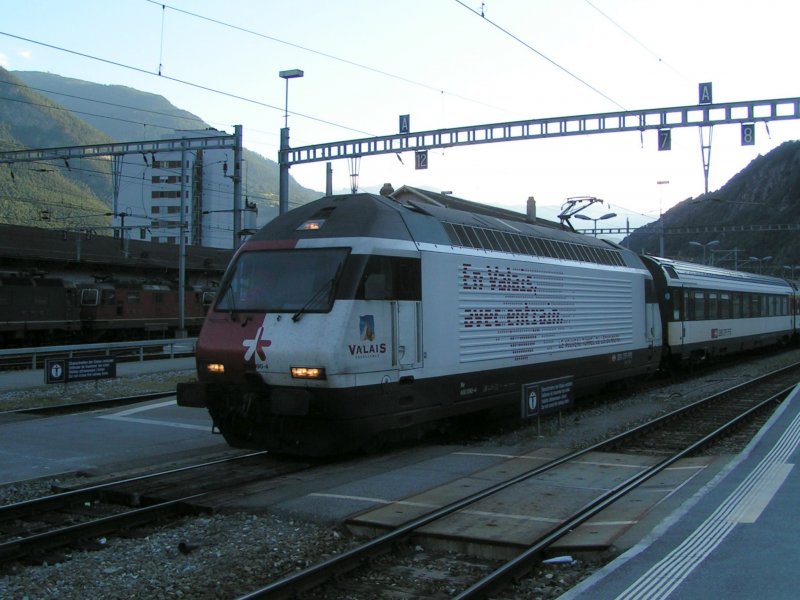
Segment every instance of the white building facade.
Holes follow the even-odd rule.
[[[120,169],[118,192],[114,202],[113,226],[117,237],[122,231],[127,238],[169,244],[179,244],[182,221],[186,245],[236,249],[242,240],[234,241],[234,153],[232,149],[211,149],[186,150],[184,163],[181,151],[161,152],[154,154],[127,154]],[[246,231],[256,228],[256,205],[244,200],[241,213],[241,229]],[[212,129],[197,131],[178,131],[162,139],[174,139],[183,137],[218,136],[220,132]]]

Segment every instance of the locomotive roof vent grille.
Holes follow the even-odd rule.
[[[453,245],[471,248],[537,256],[614,266],[625,266],[621,253],[615,250],[571,242],[547,239],[492,229],[447,222],[442,223]]]

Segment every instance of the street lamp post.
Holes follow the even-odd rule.
[[[763,270],[763,263],[768,261],[772,259],[772,256],[767,256],[760,258],[751,256],[747,259],[758,264],[758,273],[761,274]]]
[[[705,265],[706,263],[706,249],[711,246],[715,246],[719,244],[719,240],[713,240],[706,243],[703,243],[695,241],[690,241],[689,244],[690,245],[704,248],[703,249],[703,257],[702,264]],[[713,252],[712,254],[712,266],[713,264]]]
[[[596,218],[590,217],[586,215],[580,214],[575,214],[574,217],[580,219],[585,220],[589,220],[593,221],[593,236],[597,238],[597,221],[609,219],[617,216],[617,213],[608,213]]]
[[[782,267],[786,270],[790,271],[790,279],[793,280],[795,279],[795,271],[796,269],[800,269],[800,265],[789,265]]]
[[[279,72],[279,76],[286,80],[285,91],[285,124],[280,133],[279,166],[279,214],[283,214],[288,211],[288,194],[289,172],[288,158],[289,142],[288,111],[288,97],[289,79],[298,78],[303,77],[304,73],[301,69],[292,69]]]

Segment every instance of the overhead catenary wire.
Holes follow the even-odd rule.
[[[454,0],[460,5],[528,49],[583,85],[604,98],[622,110],[628,110],[627,108],[579,76],[569,70],[551,58],[541,52],[505,28],[486,17],[484,10],[478,11],[465,4],[462,0]]]
[[[13,86],[41,93],[67,97],[87,102],[149,114],[184,120],[204,126],[212,125],[224,128],[230,125],[217,122],[204,120],[194,115],[188,116],[125,105],[81,96],[10,81],[0,80],[0,84]],[[101,118],[140,125],[146,127],[175,130],[175,127],[160,125],[152,122],[136,121],[127,120],[121,117],[89,112],[82,112],[69,109],[58,105],[54,106],[44,105],[27,100],[14,99],[13,101],[76,113]],[[251,134],[254,132],[273,137],[278,137],[274,132],[248,127],[247,133]],[[7,98],[0,98],[2,100]]]
[[[170,127],[126,119],[119,117],[114,117],[90,112],[71,109],[62,106],[39,103],[31,101],[5,97],[0,96],[0,101],[4,101],[30,105],[51,110],[56,110],[69,113],[107,119],[127,123],[149,127],[165,129],[174,131],[174,127]]]
[[[13,34],[0,30],[0,35],[27,42],[66,53],[126,69],[143,74],[157,77],[220,95],[284,113],[286,109],[271,104],[201,84],[165,75],[146,69],[107,59],[59,46]],[[347,130],[374,138],[375,134],[352,127],[310,115],[293,111],[287,111],[292,115],[311,120],[320,123]]]
[[[130,106],[76,95],[49,89],[41,88],[11,81],[0,80],[0,85],[7,85],[42,93],[49,94],[71,98],[87,102],[109,106],[138,112],[194,122],[205,125],[207,123],[197,116],[187,116],[149,109]],[[83,114],[149,126],[156,127],[162,127],[153,123],[147,123],[134,121],[130,121],[117,117],[87,112],[81,113]],[[39,106],[44,105],[30,101],[25,101],[17,99],[18,102],[27,102]],[[51,108],[58,108],[63,109],[61,106],[52,106]],[[68,109],[64,109],[73,112],[78,112]],[[2,100],[7,98],[0,98]]]
[[[155,0],[144,0],[150,3],[195,18],[257,37],[294,48],[380,75],[435,92],[441,95],[445,95],[488,108],[509,113],[516,113],[506,108],[500,107],[450,91],[444,90],[439,87],[361,63],[334,55],[317,49],[291,42],[253,30],[183,9],[178,8]]]
[[[611,17],[605,12],[599,8],[589,0],[584,0],[587,4],[601,15],[633,41],[648,53],[657,59],[658,62],[674,72],[677,75],[689,83],[690,79],[664,60],[663,60],[661,56],[651,49],[638,38]]]

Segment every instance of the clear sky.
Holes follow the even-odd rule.
[[[400,114],[410,114],[412,131],[557,116],[690,105],[698,102],[698,83],[713,82],[714,102],[800,97],[797,36],[800,8],[798,0],[503,0],[249,0],[172,0],[164,4],[143,0],[0,0],[0,65],[8,69],[43,71],[105,84],[125,85],[161,95],[218,128],[232,133],[234,124],[244,125],[244,146],[276,161],[283,118],[285,85],[277,72],[298,67],[306,74],[289,82],[291,145],[296,146],[397,133]],[[549,216],[570,196],[597,196],[621,216],[605,224],[623,227],[625,216],[644,215],[653,218],[680,201],[705,191],[699,129],[674,129],[671,152],[657,152],[657,132],[607,134],[452,148],[430,152],[428,171],[414,170],[413,153],[363,158],[358,166],[360,189],[377,187],[386,182],[450,191],[466,199],[522,210],[529,195],[536,198],[541,214]],[[738,124],[713,128],[709,189],[714,192],[755,158],[788,140],[800,140],[800,121],[785,121],[756,126],[756,146],[741,147]],[[325,190],[325,163],[293,166],[291,174],[307,188]],[[349,190],[351,165],[345,160],[333,161],[334,189]],[[588,211],[593,217],[610,211],[605,205]],[[143,128],[144,140],[159,137]]]

